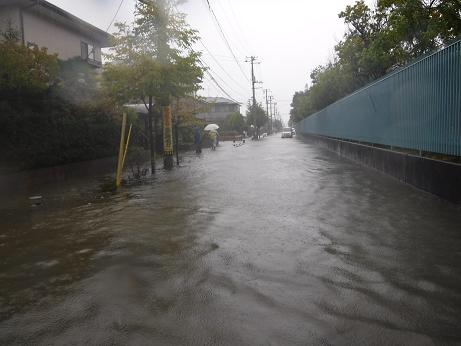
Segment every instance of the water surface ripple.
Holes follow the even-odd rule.
[[[423,345],[461,344],[461,211],[455,206],[302,141],[272,137],[236,148],[225,142],[214,152],[205,150],[203,156],[185,155],[181,168],[136,185],[125,187],[117,194],[103,193],[94,178],[76,177],[66,183],[23,186],[20,193],[0,197],[0,345],[343,345]],[[29,205],[28,195],[42,194],[45,202],[36,208]]]

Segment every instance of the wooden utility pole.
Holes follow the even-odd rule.
[[[268,91],[269,91],[268,89],[264,89],[265,94],[266,106],[266,113],[270,121],[269,133],[272,134],[273,130],[272,123],[272,117],[269,113],[269,108]]]
[[[258,57],[252,56],[251,57],[247,57],[247,58],[246,62],[250,62],[251,64],[251,73],[252,81],[251,79],[252,87],[252,105],[254,106],[256,105],[255,88],[255,84],[259,83],[261,83],[256,81],[254,73],[254,65],[257,58]]]
[[[163,124],[164,169],[171,170],[174,164],[173,153],[173,139],[172,118],[171,103],[169,91],[165,90],[160,98],[160,104],[162,108]],[[165,7],[165,3],[162,3],[163,7],[161,9],[159,24],[158,45],[158,60],[163,67],[163,68],[167,68],[170,63],[169,58],[169,53],[171,49],[168,44],[168,35],[167,30],[168,12]],[[172,78],[168,76],[167,78]]]
[[[270,111],[269,116],[271,120],[271,124],[272,122],[273,116],[273,112],[272,107],[274,98],[275,97],[271,96],[269,98],[269,104],[270,108],[269,109]]]
[[[180,165],[179,158],[179,129],[178,131],[179,124],[179,120],[178,107],[176,110],[175,114],[174,129],[175,146],[176,158],[176,163],[178,167]],[[178,103],[179,105],[179,100]]]

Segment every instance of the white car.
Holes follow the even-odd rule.
[[[281,138],[292,138],[293,136],[292,128],[283,128],[281,135]]]

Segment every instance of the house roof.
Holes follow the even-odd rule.
[[[102,47],[110,47],[112,35],[109,34],[105,31],[77,17],[53,4],[44,0],[0,0],[0,7],[10,5],[15,6],[19,6],[24,10],[32,11],[37,9],[40,11],[34,11],[50,19],[55,20],[66,26],[73,28],[95,40]]]
[[[241,105],[241,103],[236,102],[226,98],[220,97],[204,97],[206,103],[219,104],[234,104]]]

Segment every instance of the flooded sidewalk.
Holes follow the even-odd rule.
[[[160,171],[155,177],[123,188],[117,193],[103,192],[100,187],[104,174],[78,177],[58,183],[48,182],[39,189],[19,187],[0,197],[0,345],[211,345],[400,344],[410,345],[455,344],[461,342],[461,210],[453,205],[297,139],[283,139],[273,136],[237,147],[228,142],[222,142],[216,151],[204,150],[202,155],[186,154],[180,167],[170,172]],[[33,194],[41,194],[44,204],[34,207],[27,198]],[[112,166],[108,166],[106,174],[112,174]]]

